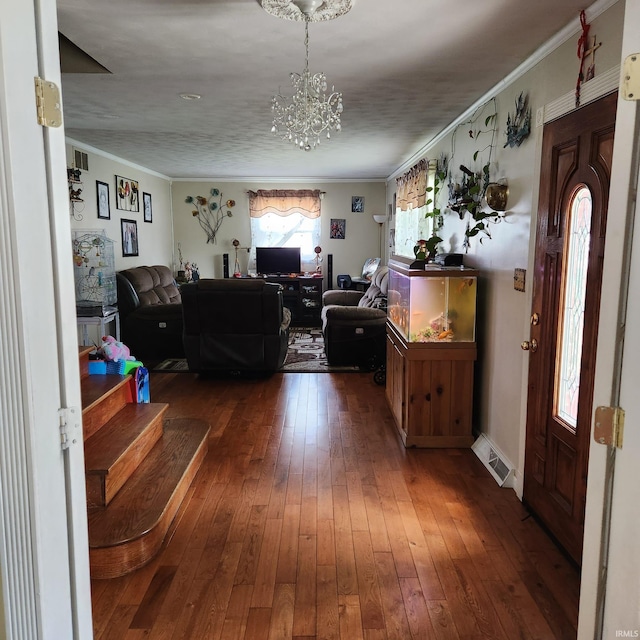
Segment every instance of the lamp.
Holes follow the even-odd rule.
[[[331,87],[331,93],[327,96],[327,83],[326,76],[322,71],[312,75],[309,71],[309,22],[332,19],[349,11],[351,7],[351,0],[326,0],[322,2],[317,0],[262,0],[262,5],[265,10],[278,17],[294,20],[305,20],[305,66],[302,74],[291,73],[290,77],[294,92],[291,98],[278,94],[272,98],[272,108],[273,118],[272,133],[306,151],[316,148],[320,143],[320,136],[324,134],[328,140],[331,136],[331,131],[341,131],[341,115],[343,111],[342,94]]]
[[[382,214],[374,214],[373,217],[374,221],[379,224],[379,239],[380,257],[384,259],[385,253],[382,241],[382,225],[387,221],[387,216]]]

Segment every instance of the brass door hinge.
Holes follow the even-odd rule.
[[[640,53],[628,55],[623,64],[622,81],[622,95],[625,100],[640,100]]]
[[[595,414],[594,437],[595,441],[606,446],[613,446],[617,448],[622,448],[625,412],[621,407],[615,407],[601,406],[596,408]]]
[[[81,438],[82,433],[81,428],[81,411],[75,407],[69,408],[60,408],[58,411],[61,446],[61,450],[69,449],[72,444],[76,444]]]
[[[57,128],[61,126],[62,122],[62,118],[60,92],[58,87],[55,83],[43,80],[42,78],[34,77],[36,98],[37,116],[38,125]]]

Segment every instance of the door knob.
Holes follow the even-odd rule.
[[[538,344],[536,339],[531,339],[531,341],[523,341],[521,344],[521,349],[525,351],[530,351],[533,353],[537,352]]]

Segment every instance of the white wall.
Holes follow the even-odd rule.
[[[73,189],[82,188],[80,196],[84,202],[74,204],[75,217],[71,218],[71,231],[79,229],[104,230],[107,237],[114,240],[115,271],[142,265],[173,264],[173,235],[171,201],[171,184],[169,178],[119,159],[91,147],[66,139],[67,167],[73,167],[73,147],[88,152],[88,170],[81,173],[81,185],[73,185]],[[140,197],[140,212],[118,210],[116,206],[116,175],[138,181]],[[134,257],[122,257],[121,219],[136,220],[138,229],[139,255]],[[97,218],[97,193],[96,180],[109,185],[110,220]],[[152,208],[152,223],[143,222],[142,197],[143,192],[151,194]],[[99,344],[102,336],[99,325],[91,325],[87,329],[88,342]],[[117,333],[112,322],[104,330],[112,335]],[[78,344],[84,344],[82,329],[78,326]]]
[[[505,178],[510,190],[506,220],[491,228],[492,238],[481,243],[475,237],[465,258],[465,264],[480,269],[478,334],[479,346],[475,428],[486,434],[517,468],[517,481],[521,482],[523,469],[528,357],[519,344],[528,337],[533,260],[531,239],[535,233],[541,135],[542,127],[536,127],[536,113],[538,109],[575,89],[579,63],[576,54],[577,32],[525,74],[496,95],[498,133],[491,168],[491,181]],[[460,175],[458,168],[461,163],[477,171],[487,159],[486,151],[473,163],[473,153],[488,144],[487,135],[473,141],[468,134],[469,129],[485,128],[485,118],[494,111],[490,103],[479,115],[477,122],[460,126],[455,136],[455,153],[452,159],[452,132],[425,151],[424,157],[436,160],[443,153],[447,155],[454,175]],[[591,32],[602,44],[596,55],[596,75],[619,65],[624,9],[622,1],[592,20]],[[532,112],[532,133],[519,147],[504,149],[507,114],[514,115],[516,99],[521,92],[528,94]],[[442,251],[462,251],[465,224],[454,212],[445,216]],[[528,268],[525,293],[515,291],[513,285],[514,268]],[[395,179],[389,181],[387,201],[391,202],[395,187]],[[446,188],[442,192],[441,209],[445,206],[448,194]]]
[[[373,215],[385,212],[385,182],[311,182],[307,183],[289,182],[226,182],[213,179],[209,181],[174,181],[172,186],[175,253],[173,268],[177,271],[178,247],[180,243],[183,260],[197,263],[201,277],[218,278],[223,276],[222,255],[229,252],[231,270],[234,263],[233,238],[238,239],[242,248],[251,245],[247,190],[264,189],[318,189],[325,192],[321,206],[322,231],[320,244],[325,261],[328,254],[333,254],[334,287],[336,275],[344,273],[354,275],[359,274],[366,259],[379,256],[379,226],[373,219]],[[236,200],[236,206],[232,209],[233,217],[224,219],[215,244],[207,243],[205,234],[192,214],[193,206],[184,201],[187,196],[209,196],[210,190],[217,187],[224,197],[223,202],[229,199]],[[344,240],[329,239],[331,218],[346,219],[346,236]],[[351,196],[365,196],[365,213],[351,213]],[[238,253],[241,269],[246,274],[247,252],[243,251]],[[326,275],[326,261],[323,266]]]
[[[137,266],[161,264],[171,265],[173,255],[171,197],[171,184],[169,178],[146,169],[118,159],[103,152],[68,139],[67,144],[68,167],[72,167],[72,148],[75,147],[88,152],[89,171],[82,172],[82,196],[84,203],[76,206],[76,217],[82,216],[82,220],[71,219],[71,229],[105,229],[107,237],[115,241],[115,263],[116,271]],[[115,178],[116,174],[139,182],[140,212],[123,211],[116,208],[116,191]],[[123,257],[121,239],[121,219],[137,220],[139,243],[139,257]],[[96,180],[109,184],[110,210],[110,220],[97,219],[97,199]],[[142,203],[142,192],[150,193],[152,197],[152,223],[143,222]]]

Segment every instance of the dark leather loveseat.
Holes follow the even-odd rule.
[[[197,282],[183,285],[181,289],[184,323],[183,344],[190,371],[201,372],[274,372],[282,366],[287,353],[289,328],[291,314],[283,305],[282,286],[259,279],[233,279],[201,279]]]
[[[171,271],[168,267],[160,265],[154,266],[141,266],[121,271],[116,274],[118,293],[118,302],[121,324],[121,340],[130,348],[132,355],[140,359],[152,359],[179,358],[184,356],[182,341],[182,332],[183,326],[181,296]]]

